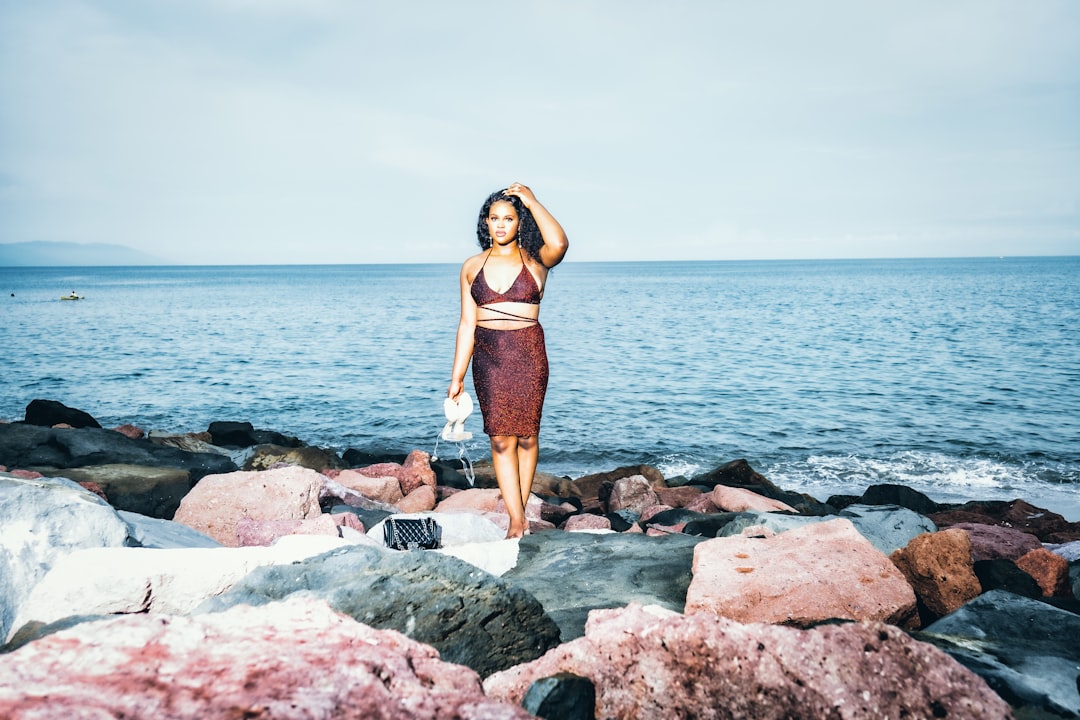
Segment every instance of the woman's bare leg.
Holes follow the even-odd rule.
[[[500,491],[510,517],[507,538],[519,538],[524,535],[527,524],[525,516],[525,504],[522,499],[522,486],[520,473],[519,448],[519,439],[514,436],[491,436],[492,461]],[[532,477],[529,481],[531,487]]]
[[[518,474],[520,482],[521,497],[523,506],[527,506],[533,484],[535,472],[538,462],[538,453],[539,447],[538,436],[521,437],[517,438]]]

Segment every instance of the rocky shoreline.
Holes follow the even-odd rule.
[[[776,486],[740,459],[693,478],[668,478],[645,464],[577,478],[538,476],[528,510],[531,533],[519,541],[502,539],[508,522],[489,467],[478,466],[473,486],[456,467],[416,449],[404,457],[377,457],[353,450],[341,454],[241,422],[216,422],[200,434],[162,435],[127,426],[105,430],[84,411],[37,399],[20,422],[0,423],[0,643],[0,717],[311,718],[934,718],[1080,718],[1080,525],[1020,500],[941,505],[903,486],[872,485],[861,495],[820,499]],[[440,551],[394,551],[380,541],[387,516],[434,516],[444,532]]]

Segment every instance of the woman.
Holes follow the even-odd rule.
[[[548,367],[543,330],[538,321],[539,307],[549,270],[561,262],[569,246],[564,230],[528,187],[516,183],[487,197],[478,218],[477,233],[482,252],[465,260],[460,273],[461,309],[450,387],[447,395],[456,401],[464,389],[464,378],[471,359],[475,392],[480,405],[485,433],[489,435],[496,478],[510,518],[507,538],[521,538],[526,532],[525,506],[530,494],[539,453],[538,438],[542,407],[548,379]]]

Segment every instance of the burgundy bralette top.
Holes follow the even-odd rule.
[[[471,295],[479,308],[496,303],[505,302],[514,302],[530,304],[540,304],[541,298],[541,292],[534,277],[523,262],[521,270],[509,289],[503,293],[497,292],[490,287],[484,276],[483,266],[472,282],[470,289]]]

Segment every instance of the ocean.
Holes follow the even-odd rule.
[[[1080,257],[957,259],[596,263],[564,263],[551,274],[540,316],[548,341],[551,376],[541,435],[541,471],[574,477],[627,464],[652,463],[669,476],[691,476],[740,457],[782,487],[826,499],[833,494],[859,494],[871,483],[902,483],[943,502],[1021,498],[1080,521]],[[322,446],[380,452],[431,451],[442,423],[459,307],[456,265],[0,268],[1,419],[17,421],[34,398],[54,399],[89,412],[107,427],[127,423],[165,432],[202,431],[214,420],[244,420]],[[466,425],[476,435],[468,450],[475,461],[490,456],[477,413]],[[84,300],[59,301],[72,290]]]

